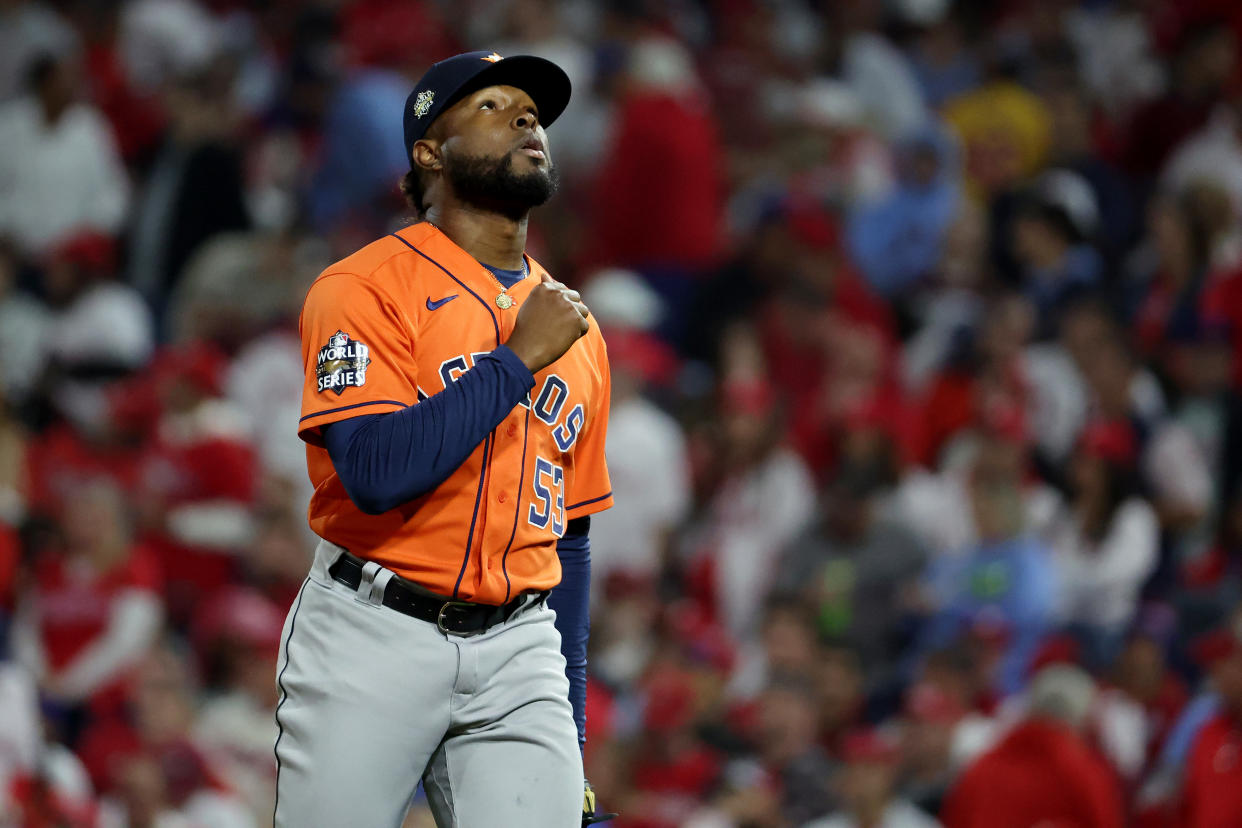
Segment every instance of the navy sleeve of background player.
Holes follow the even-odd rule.
[[[352,501],[366,514],[380,514],[429,492],[450,476],[535,385],[531,372],[509,348],[503,345],[476,360],[474,366],[443,390],[414,405],[390,413],[366,415],[333,423],[324,429],[324,442],[334,467]]]
[[[566,671],[570,687],[569,696],[578,733],[580,747],[585,744],[587,647],[590,627],[589,609],[590,587],[590,552],[588,534],[590,518],[586,516],[570,520],[565,535],[558,541],[557,550],[562,568],[562,579],[549,595],[548,604],[556,613],[555,624],[561,636],[561,649],[566,662]]]

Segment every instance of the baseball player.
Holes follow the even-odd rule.
[[[555,174],[544,129],[565,109],[571,90],[566,74],[547,60],[474,51],[437,63],[417,82],[404,111],[404,138],[412,169],[401,186],[421,221],[372,243],[327,269],[309,289],[300,321],[305,377],[300,426],[314,487],[309,522],[322,541],[285,625],[278,669],[276,826],[400,826],[420,777],[439,826],[560,828],[595,821],[593,793],[584,784],[581,759],[589,567],[588,516],[613,502],[604,454],[610,382],[603,339],[577,293],[558,283],[524,253],[528,212],[555,191]]]

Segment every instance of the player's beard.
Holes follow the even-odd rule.
[[[545,161],[546,169],[537,168],[527,173],[519,173],[514,169],[513,154],[509,153],[499,159],[477,156],[454,156],[446,153],[444,157],[446,176],[457,197],[476,206],[508,215],[520,216],[532,208],[546,203],[556,191],[559,181],[557,168],[549,161]]]

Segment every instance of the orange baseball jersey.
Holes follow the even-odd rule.
[[[476,357],[490,352],[510,337],[520,306],[545,271],[527,256],[530,275],[506,291],[513,303],[502,309],[496,301],[502,287],[493,275],[434,226],[424,221],[376,241],[325,270],[313,284],[303,305],[300,328],[305,375],[299,434],[307,444],[308,471],[315,488],[309,507],[309,524],[318,535],[444,596],[501,605],[522,591],[549,589],[561,580],[555,544],[569,520],[610,507],[612,497],[604,450],[611,385],[604,342],[596,323],[561,358],[535,375],[535,387],[440,486],[423,496],[381,515],[365,515],[349,498],[323,445],[322,430],[328,424],[355,416],[395,411],[436,394],[471,368]]]

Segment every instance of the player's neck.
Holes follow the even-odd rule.
[[[511,270],[522,268],[527,234],[528,217],[526,213],[517,218],[466,204],[455,204],[450,206],[435,205],[427,210],[426,219],[477,261],[488,266]]]

